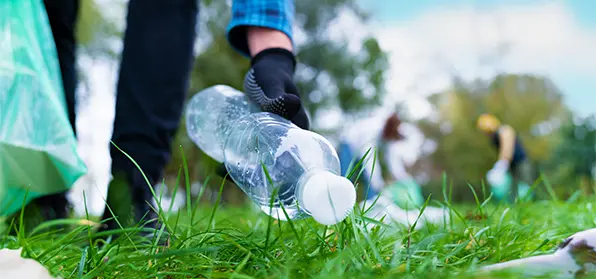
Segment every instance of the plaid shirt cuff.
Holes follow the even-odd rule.
[[[250,58],[250,52],[248,47],[246,26],[256,26],[269,28],[278,30],[286,34],[293,41],[292,26],[295,11],[294,0],[234,0],[232,6],[232,18],[226,32],[227,38],[231,46],[242,55]]]

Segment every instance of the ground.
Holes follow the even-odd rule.
[[[370,230],[363,225],[362,213],[356,212],[340,225],[327,227],[317,224],[312,219],[292,222],[277,222],[251,207],[236,208],[224,207],[209,207],[189,208],[168,216],[170,228],[177,230],[165,248],[144,241],[135,236],[123,237],[106,244],[100,240],[90,241],[90,227],[78,221],[70,221],[72,228],[67,231],[46,230],[57,223],[46,223],[47,228],[13,237],[5,236],[0,240],[0,247],[16,248],[24,247],[24,255],[38,260],[53,273],[68,278],[465,278],[520,278],[519,274],[484,275],[474,271],[481,265],[551,252],[563,240],[575,232],[595,227],[596,216],[590,200],[544,201],[509,205],[487,202],[469,206],[458,205],[452,207],[452,222],[413,230],[398,225],[378,227]]]

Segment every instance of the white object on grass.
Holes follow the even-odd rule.
[[[32,259],[22,258],[21,255],[21,248],[15,250],[7,249],[0,249],[0,278],[5,279],[54,279],[46,268],[38,262]]]
[[[384,224],[398,223],[410,227],[418,220],[416,224],[416,229],[422,228],[427,224],[435,224],[448,223],[449,218],[448,209],[427,206],[421,214],[420,210],[415,209],[409,210],[405,210],[396,205],[392,200],[382,195],[377,198],[372,199],[361,202],[359,206],[365,213],[366,217],[379,221],[383,220]],[[368,227],[374,227],[374,224],[369,224]]]
[[[176,197],[173,196],[173,190],[171,190],[163,183],[159,183],[153,187],[156,194],[156,197],[160,203],[161,209],[166,213],[175,213],[185,205],[186,201],[186,191],[182,188],[178,188],[176,192]],[[157,210],[158,208],[156,199],[152,199],[152,204]]]
[[[526,276],[553,275],[557,278],[574,278],[579,274],[596,271],[596,228],[576,233],[562,242],[553,254],[529,257],[496,264],[483,267],[481,271],[485,272],[508,269],[519,270]]]

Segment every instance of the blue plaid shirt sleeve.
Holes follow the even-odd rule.
[[[233,0],[232,7],[232,19],[228,26],[226,34],[228,40],[231,46],[242,55],[250,57],[246,34],[246,26],[256,26],[276,29],[283,32],[293,41],[292,26],[294,19],[295,7],[294,0]]]

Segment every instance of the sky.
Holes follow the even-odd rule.
[[[373,15],[368,28],[379,40],[382,48],[390,53],[392,69],[388,77],[389,100],[407,100],[416,117],[427,116],[429,108],[423,100],[424,96],[449,85],[448,70],[453,68],[465,78],[486,77],[493,76],[497,69],[519,73],[532,73],[544,75],[552,79],[565,95],[565,103],[579,115],[584,116],[596,113],[596,0],[547,1],[543,0],[475,0],[425,0],[407,1],[385,0],[360,0],[361,6]],[[490,60],[482,59],[491,56],[501,58]]]
[[[357,21],[355,16],[342,11],[338,18],[330,27],[330,36],[347,38],[353,43],[349,46],[356,52],[360,44],[358,40],[368,35],[373,35],[378,39],[382,48],[390,54],[390,70],[387,74],[387,104],[403,101],[407,104],[411,115],[416,118],[428,116],[431,109],[424,97],[449,87],[449,73],[455,70],[464,78],[471,79],[479,77],[490,78],[500,69],[510,72],[543,74],[551,78],[564,93],[566,103],[579,114],[584,116],[596,112],[596,0],[543,1],[537,0],[476,0],[359,0],[361,5],[373,14],[371,21],[365,25]],[[90,213],[100,214],[103,210],[103,199],[110,179],[109,172],[111,161],[108,151],[113,119],[114,93],[117,65],[114,61],[91,61],[81,56],[80,61],[82,68],[91,70],[91,98],[87,104],[81,104],[77,122],[80,153],[90,170],[89,174],[76,183],[70,197],[79,202],[85,190]],[[409,164],[414,162],[423,146],[423,137],[414,127],[405,126],[411,136],[403,146],[402,159]],[[123,26],[124,12],[114,6],[114,1],[123,2],[123,0],[96,0],[119,26]],[[327,124],[340,122],[342,116],[332,111],[325,117]],[[497,55],[501,45],[508,45],[508,51]],[[77,205],[78,214],[84,214],[84,207]],[[299,41],[307,39],[297,33],[295,39]],[[497,60],[487,60],[486,57],[502,57]],[[91,110],[89,104],[96,108]],[[334,115],[337,121],[332,121]]]

